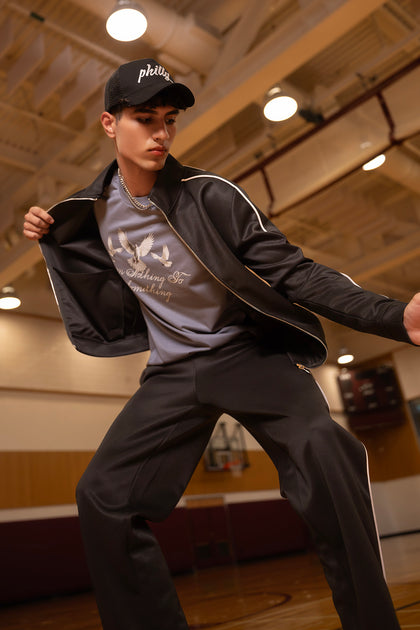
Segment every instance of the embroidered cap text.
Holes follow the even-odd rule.
[[[157,64],[153,67],[148,62],[146,70],[145,68],[140,69],[137,83],[140,83],[143,77],[154,76],[158,75],[162,77],[169,82],[173,82],[171,78],[168,71],[162,66]]]

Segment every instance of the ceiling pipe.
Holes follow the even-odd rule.
[[[145,4],[145,10],[149,17],[150,28],[145,34],[144,38],[147,43],[160,53],[165,53],[165,58],[172,56],[196,72],[208,74],[214,65],[218,57],[222,41],[212,33],[196,23],[193,13],[183,17],[176,13],[152,3],[153,12],[149,12]]]
[[[420,165],[407,155],[397,148],[402,146],[419,132],[416,132],[387,145],[377,151],[371,156],[372,158],[379,153],[385,153],[387,156],[387,160],[381,167],[381,172],[394,181],[401,184],[416,193],[420,193]],[[269,207],[267,211],[267,215],[270,219],[281,216],[338,184],[343,181],[356,172],[360,170],[362,166],[369,158],[364,157],[361,162],[344,173],[294,202],[284,207],[277,212],[273,213],[269,211],[274,206],[275,198],[272,189],[265,172],[264,168],[258,168],[255,170],[262,173],[267,192],[270,199]],[[389,159],[389,155],[393,156]]]
[[[343,181],[356,172],[360,170],[362,166],[367,160],[366,157],[361,162],[344,173],[325,184],[294,202],[284,207],[277,212],[268,214],[269,218],[272,219],[283,215],[304,203],[309,201],[339,183]],[[380,150],[379,153],[386,153],[392,147],[389,145]],[[376,155],[379,152],[375,152]]]
[[[382,110],[384,116],[388,124],[389,130],[389,139],[391,144],[393,145],[397,143],[395,136],[395,122],[393,118],[389,108],[381,91],[380,91],[375,95],[378,101]]]
[[[324,120],[317,125],[274,152],[234,178],[235,183],[239,183],[257,172],[265,173],[264,169],[269,165],[324,129],[369,100],[376,97],[379,101],[390,129],[389,143],[381,152],[386,152],[392,147],[406,141],[414,135],[398,140],[394,138],[395,125],[386,103],[382,95],[383,90],[414,70],[420,65],[420,58],[417,58],[374,87],[370,89]],[[360,168],[362,163],[301,199],[274,213],[270,212],[268,216],[272,218],[280,216],[300,204],[341,181]],[[270,208],[274,205],[273,194],[271,187],[267,190],[270,200]],[[267,176],[262,177],[267,183]],[[367,161],[365,157],[363,163]]]
[[[376,86],[367,91],[333,114],[328,118],[325,119],[316,126],[312,128],[279,149],[266,158],[260,161],[250,168],[244,171],[234,178],[234,182],[238,183],[258,171],[264,168],[277,159],[319,132],[348,113],[352,111],[375,96],[384,89],[415,69],[420,65],[420,57],[407,65]]]
[[[148,28],[140,40],[160,53],[164,54],[166,60],[169,55],[191,70],[206,74],[211,70],[219,54],[221,44],[221,40],[217,35],[196,22],[193,13],[185,17],[153,0],[141,0],[141,5],[146,15],[148,22]],[[73,0],[74,3],[102,18],[105,23],[114,5],[115,0]]]
[[[275,197],[270,181],[264,168],[261,168],[260,170],[269,199],[269,203],[267,208],[267,212],[268,216],[272,216],[271,211],[272,208],[275,202]]]

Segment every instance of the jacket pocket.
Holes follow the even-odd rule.
[[[69,332],[72,336],[111,341],[121,338],[124,334],[124,289],[123,282],[113,268],[96,272],[72,273],[53,267],[54,274],[53,283],[62,317]]]

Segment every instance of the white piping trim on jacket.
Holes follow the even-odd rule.
[[[366,447],[362,442],[362,445],[365,451],[366,461],[367,478],[373,516],[376,533],[378,546],[379,550],[382,569],[383,574],[386,582],[386,574],[384,562],[379,534],[376,517],[373,501],[372,491],[370,479],[369,464],[368,453]]]
[[[359,288],[361,288],[359,284],[358,284],[348,275],[342,272],[339,273],[346,278],[354,285]]]
[[[267,233],[267,230],[262,223],[261,218],[257,209],[255,206],[239,187],[238,187],[230,181],[219,176],[207,174],[197,175],[187,178],[180,180],[183,182],[189,181],[193,179],[205,177],[206,178],[218,179],[218,180],[222,181],[236,189],[239,194],[246,200],[253,210],[256,215],[260,226],[263,231]]]
[[[62,200],[54,204],[50,207],[47,210],[48,213],[52,210],[57,206],[69,201],[88,201],[86,200],[93,201],[97,201],[99,197],[95,196],[96,197],[70,197]]]
[[[354,281],[350,276],[342,272],[340,272],[342,276],[346,277],[346,278],[356,286],[359,288],[362,288],[359,284]],[[388,299],[390,298],[386,295],[382,294],[379,294]]]
[[[258,312],[290,326],[313,338],[320,343],[324,348],[326,355],[328,354],[328,349],[325,343],[318,337],[314,334],[292,323],[287,320],[267,313],[248,301],[240,295],[213,273],[192,248],[183,238],[174,227],[170,221],[167,215],[159,206],[155,204],[157,209],[160,211],[170,227],[176,235],[198,261],[218,283],[240,300]],[[254,274],[263,282],[264,282],[270,286],[267,282],[256,274],[249,268],[245,266],[246,269]],[[302,369],[304,369],[310,373],[309,369],[303,366]]]

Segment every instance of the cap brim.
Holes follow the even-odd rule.
[[[176,91],[184,104],[185,108],[193,106],[195,102],[195,98],[192,92],[186,85],[179,83],[174,83],[163,89],[170,91]]]
[[[183,84],[179,83],[171,83],[164,86],[148,86],[141,91],[141,100],[139,100],[139,95],[137,90],[126,97],[125,102],[127,107],[140,105],[147,102],[162,93],[173,93],[176,101],[176,106],[182,109],[190,107],[195,103],[195,97],[189,88]]]
[[[195,102],[195,98],[193,94],[189,88],[185,85],[181,83],[171,83],[163,87],[152,89],[147,97],[143,102],[149,100],[158,95],[163,93],[167,94],[171,93],[176,97],[177,105],[182,108],[187,108],[192,106]]]

